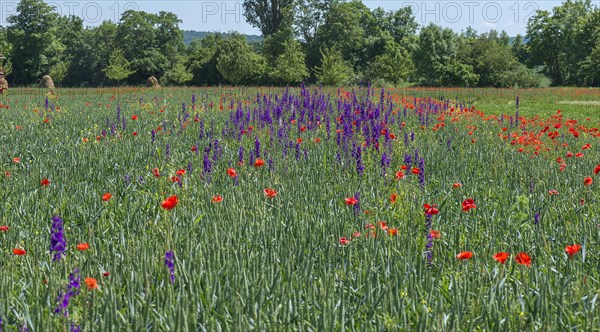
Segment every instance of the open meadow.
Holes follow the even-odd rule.
[[[12,89],[0,96],[0,147],[0,331],[288,331],[373,331],[517,331],[600,331],[600,89],[568,88],[526,89],[326,88],[230,87],[145,89],[128,87],[117,89],[57,89],[54,95],[42,89]]]

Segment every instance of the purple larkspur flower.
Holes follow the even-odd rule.
[[[260,142],[258,138],[259,137],[255,137],[254,149],[254,153],[255,157],[259,158],[261,156],[260,153],[261,148],[260,146]]]
[[[175,280],[175,276],[174,269],[175,268],[174,263],[174,255],[173,251],[167,251],[165,255],[165,264],[168,269],[169,269],[170,275],[171,284],[174,284]]]
[[[81,332],[81,326],[74,324],[76,323],[71,322],[69,329],[69,332]]]
[[[51,229],[50,248],[50,252],[53,253],[53,261],[59,261],[62,257],[66,251],[66,241],[64,235],[63,224],[63,220],[58,216],[53,216],[52,219],[53,223]]]
[[[156,139],[156,131],[153,129],[151,132],[151,143],[154,144]]]
[[[382,176],[385,175],[386,171],[386,169],[390,167],[391,161],[388,157],[387,153],[385,151],[382,155],[381,159],[382,175]]]
[[[419,182],[421,189],[424,189],[425,183],[425,170],[424,159],[422,158],[419,159],[418,167],[420,171],[418,175]]]
[[[66,317],[68,317],[68,307],[70,299],[76,296],[80,293],[81,279],[78,268],[76,268],[69,276],[69,283],[65,292],[61,292],[57,300],[58,304],[54,311],[55,314],[62,313]]]
[[[171,144],[167,143],[165,149],[165,155],[168,160],[170,157],[170,145]]]
[[[541,218],[540,212],[536,212],[534,215],[534,225],[538,225]]]
[[[354,204],[354,211],[355,215],[359,213],[360,211],[360,193],[358,192],[356,192],[353,197],[357,200],[356,204]]]
[[[365,168],[363,163],[362,160],[362,152],[360,147],[357,148],[356,159],[356,168],[358,175],[362,177]]]

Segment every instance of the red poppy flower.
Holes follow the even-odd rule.
[[[15,157],[12,159],[14,163],[20,163],[20,158],[19,157]]]
[[[167,210],[171,210],[172,209],[177,205],[178,201],[178,197],[175,195],[173,195],[164,200],[161,204],[161,207]]]
[[[358,204],[358,199],[357,199],[354,197],[349,197],[344,199],[345,200],[345,204],[348,206],[352,206],[356,204],[357,202]]]
[[[588,143],[582,146],[582,150],[585,150],[590,148],[592,146],[590,145],[592,144]]]
[[[137,136],[138,134],[135,130],[132,134],[132,136]]]
[[[391,204],[395,204],[398,198],[398,194],[394,193],[393,192],[390,196],[390,202]]]
[[[357,238],[361,236],[361,233],[357,231],[355,231],[354,233],[353,231],[352,238],[353,239]]]
[[[575,244],[571,245],[567,245],[565,248],[565,252],[567,252],[570,258],[576,254],[580,250],[582,246],[578,244]]]
[[[317,143],[321,143],[321,139],[317,137],[317,138],[314,139],[314,142]]]
[[[235,169],[231,168],[228,168],[227,171],[227,175],[232,178],[233,178],[237,177],[237,173]]]
[[[265,163],[263,159],[257,158],[254,163],[253,166],[256,167],[262,167],[264,164]]]
[[[435,230],[430,230],[430,234],[429,232],[430,237],[436,239],[440,239],[441,237],[441,233],[439,231]]]
[[[160,177],[159,169],[157,167],[153,169],[152,168],[152,172],[155,177]]]
[[[339,240],[340,245],[346,245],[350,244],[350,240],[345,237],[341,237]]]
[[[400,180],[404,178],[405,176],[404,172],[400,171],[399,171],[395,173],[395,178],[396,180]]]
[[[50,180],[47,179],[47,178],[43,178],[45,179],[42,179],[40,183],[41,183],[41,186],[46,186],[50,185]]]
[[[528,254],[524,252],[521,252],[515,256],[515,260],[518,264],[525,265],[529,267],[531,266],[531,258]]]
[[[277,194],[278,193],[275,189],[271,188],[265,188],[263,191],[266,196],[266,197],[270,198],[274,198]]]
[[[418,168],[412,168],[411,171],[413,174],[418,174],[416,175],[420,174],[420,169]]]
[[[570,152],[567,152],[565,156],[568,158],[571,158],[573,155],[573,153],[569,151]]]
[[[400,168],[403,170],[407,170],[408,167],[406,165],[402,165]]]
[[[110,272],[109,271],[105,271],[102,275],[106,278],[110,276]]]
[[[390,236],[394,236],[398,235],[398,229],[396,228],[390,228],[389,230],[388,228],[388,233]]]
[[[9,230],[9,226],[5,226],[7,225],[3,226],[0,226],[0,231],[7,231]]]
[[[423,206],[425,210],[425,213],[431,215],[436,215],[440,212],[439,211],[436,206],[436,204],[431,205],[427,204],[424,204]]]
[[[84,281],[87,286],[88,291],[89,290],[93,290],[98,289],[98,287],[96,279],[91,277],[89,278],[85,278]]]
[[[85,251],[89,249],[90,245],[87,243],[82,243],[78,244],[76,248],[77,248],[77,250],[81,251]]]
[[[12,175],[11,172],[7,171],[5,173],[6,176],[11,176]]]
[[[111,199],[112,195],[111,193],[105,193],[104,195],[103,193],[102,199],[103,201],[107,201]]]
[[[600,164],[596,166],[594,170],[594,174],[597,175],[599,172],[600,174]]]
[[[13,249],[13,254],[15,255],[19,255],[19,256],[27,254],[26,253],[26,251],[22,249],[18,248],[14,248],[16,249]]]
[[[181,169],[177,170],[176,174],[178,175],[182,175],[186,173],[186,170],[184,169]]]
[[[575,156],[578,158],[580,158],[584,156],[584,154],[580,152],[578,152]]]
[[[454,183],[453,186],[453,188],[459,188],[463,185],[462,184],[457,182],[458,183]]]
[[[460,252],[460,253],[456,255],[456,259],[463,260],[467,260],[472,258],[473,257],[473,253],[468,251],[464,251],[466,252]]]
[[[462,202],[462,210],[466,212],[470,211],[472,209],[476,208],[476,204],[475,206],[474,201],[472,198],[469,198]]]
[[[132,115],[132,118],[131,119],[135,121],[135,120],[139,120],[138,119],[137,115]]]
[[[381,229],[381,230],[386,231],[388,230],[388,227],[385,221],[380,221],[379,220],[378,225]]]
[[[213,195],[211,202],[216,203],[222,202],[223,198],[218,194],[214,196]]]
[[[585,186],[589,186],[593,184],[593,179],[590,177],[585,177],[584,180],[584,184]]]
[[[171,182],[177,183],[181,182],[181,179],[180,178],[176,176],[173,176],[170,178]]]
[[[510,254],[507,252],[500,252],[498,253],[497,253],[493,256],[494,260],[498,261],[499,263],[504,264],[506,260],[510,257]]]
[[[302,138],[297,138],[296,142],[297,140],[297,144],[301,144],[303,142]]]
[[[557,190],[553,189],[551,190],[549,190],[549,195],[551,196],[560,194],[559,193]]]
[[[195,152],[199,149],[195,146],[193,146],[191,149],[192,152]]]

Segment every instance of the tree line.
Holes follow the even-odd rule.
[[[8,27],[0,27],[0,50],[7,58],[2,64],[11,84],[32,85],[47,73],[63,86],[103,86],[123,83],[137,85],[154,75],[165,85],[212,85],[227,84],[286,85],[304,82],[328,85],[358,84],[446,86],[525,87],[538,86],[546,81],[554,85],[600,86],[600,9],[592,6],[590,0],[568,0],[551,11],[540,10],[529,20],[525,36],[509,37],[506,32],[491,31],[479,33],[470,28],[458,33],[434,24],[419,27],[409,6],[388,12],[380,8],[371,10],[360,1],[318,0],[245,0],[243,4],[245,21],[262,31],[263,41],[250,43],[243,35],[236,33],[212,33],[185,46],[179,18],[171,12],[149,13],[131,10],[124,12],[119,23],[106,21],[95,27],[84,27],[82,19],[74,16],[60,16],[42,0],[21,0],[15,15],[8,17]]]

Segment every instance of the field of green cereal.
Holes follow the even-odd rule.
[[[473,89],[355,89],[213,87],[168,89],[58,89],[53,95],[38,89],[13,89],[0,97],[0,206],[0,331],[67,331],[372,330],[489,330],[600,331],[600,191],[600,89],[557,88],[529,90]]]

